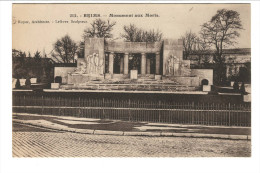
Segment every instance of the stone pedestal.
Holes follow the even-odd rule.
[[[30,80],[31,84],[33,84],[37,83],[37,78],[31,78]]]
[[[18,79],[12,78],[12,88],[15,88],[17,80]]]
[[[205,92],[210,92],[211,90],[211,85],[203,85],[203,89],[201,89]]]
[[[25,86],[26,79],[19,79],[20,82],[20,86]]]
[[[162,76],[160,75],[155,75],[155,80],[161,80],[162,78]]]
[[[246,94],[248,95],[243,95],[243,101],[246,102],[251,102],[251,94]]]
[[[250,93],[251,93],[251,84],[245,84],[245,92]]]
[[[137,79],[138,73],[138,71],[136,70],[131,70],[130,73],[130,79]]]
[[[51,83],[51,89],[59,89],[60,87],[60,83]]]

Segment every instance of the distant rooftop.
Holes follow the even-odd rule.
[[[235,49],[223,49],[223,54],[251,54],[251,48],[237,48]],[[196,50],[194,51],[189,55],[207,54],[214,54],[214,50],[211,50],[203,51]]]

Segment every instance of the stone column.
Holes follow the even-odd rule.
[[[141,73],[142,75],[146,74],[146,55],[147,54],[143,53],[141,55]]]
[[[112,74],[113,74],[113,70],[114,60],[114,52],[110,52],[109,57],[109,73]]]
[[[160,73],[160,53],[158,52],[156,52],[156,75],[159,75]]]
[[[125,53],[124,56],[124,74],[128,74],[128,65],[129,57],[129,53]]]
[[[226,77],[228,78],[230,74],[229,73],[230,70],[228,69],[230,68],[229,65],[226,65]]]
[[[120,74],[123,74],[124,68],[124,58],[122,56],[120,59]]]
[[[146,70],[146,74],[150,74],[150,58],[147,58],[146,61],[146,67],[147,65]]]

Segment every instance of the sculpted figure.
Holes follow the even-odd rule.
[[[172,55],[174,63],[178,63],[179,62],[179,58],[178,60],[177,56],[174,56]]]
[[[173,62],[173,56],[172,55],[168,58],[167,63],[167,72],[168,74],[172,74],[173,70],[173,65],[174,67]]]
[[[89,62],[90,68],[90,69],[89,73],[93,73],[94,69],[94,60],[92,59],[94,59],[92,55],[89,55],[89,60],[90,64]]]
[[[99,58],[98,54],[95,53],[93,54],[95,67],[95,72],[93,72],[97,74],[98,73],[99,65]]]
[[[86,66],[85,62],[82,62],[78,65],[80,66],[76,68],[74,72],[76,74],[81,74],[86,73]]]
[[[103,67],[104,62],[103,58],[100,58],[99,61],[99,74],[103,74],[103,69],[104,65]]]
[[[86,73],[88,74],[90,71],[90,59],[89,54],[86,58]]]

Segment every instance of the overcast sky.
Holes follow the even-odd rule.
[[[71,36],[74,41],[79,42],[82,38],[84,28],[88,27],[94,18],[87,18],[82,16],[85,14],[100,14],[102,19],[109,19],[118,23],[114,26],[113,33],[114,38],[120,37],[120,35],[123,31],[123,26],[132,23],[139,27],[146,29],[158,29],[162,31],[164,38],[170,38],[177,39],[184,35],[186,31],[192,30],[194,32],[198,33],[202,24],[210,20],[213,15],[216,14],[217,10],[224,8],[239,11],[244,30],[240,31],[240,36],[237,40],[238,44],[231,48],[251,48],[250,27],[251,27],[250,4],[148,4],[67,4],[13,4],[13,48],[24,51],[27,53],[30,51],[32,55],[38,49],[41,53],[44,49],[47,54],[53,49],[53,43],[59,38],[67,34]],[[158,14],[160,17],[109,17],[110,14],[117,14],[121,15],[128,14],[148,14]],[[51,23],[45,24],[32,24],[32,20],[39,20],[48,21]],[[87,21],[88,23],[79,24],[71,23],[71,20]],[[69,23],[55,23],[55,20],[69,21]],[[25,24],[17,23],[20,21],[29,21],[31,24]],[[70,17],[70,14],[77,14],[77,18]]]

